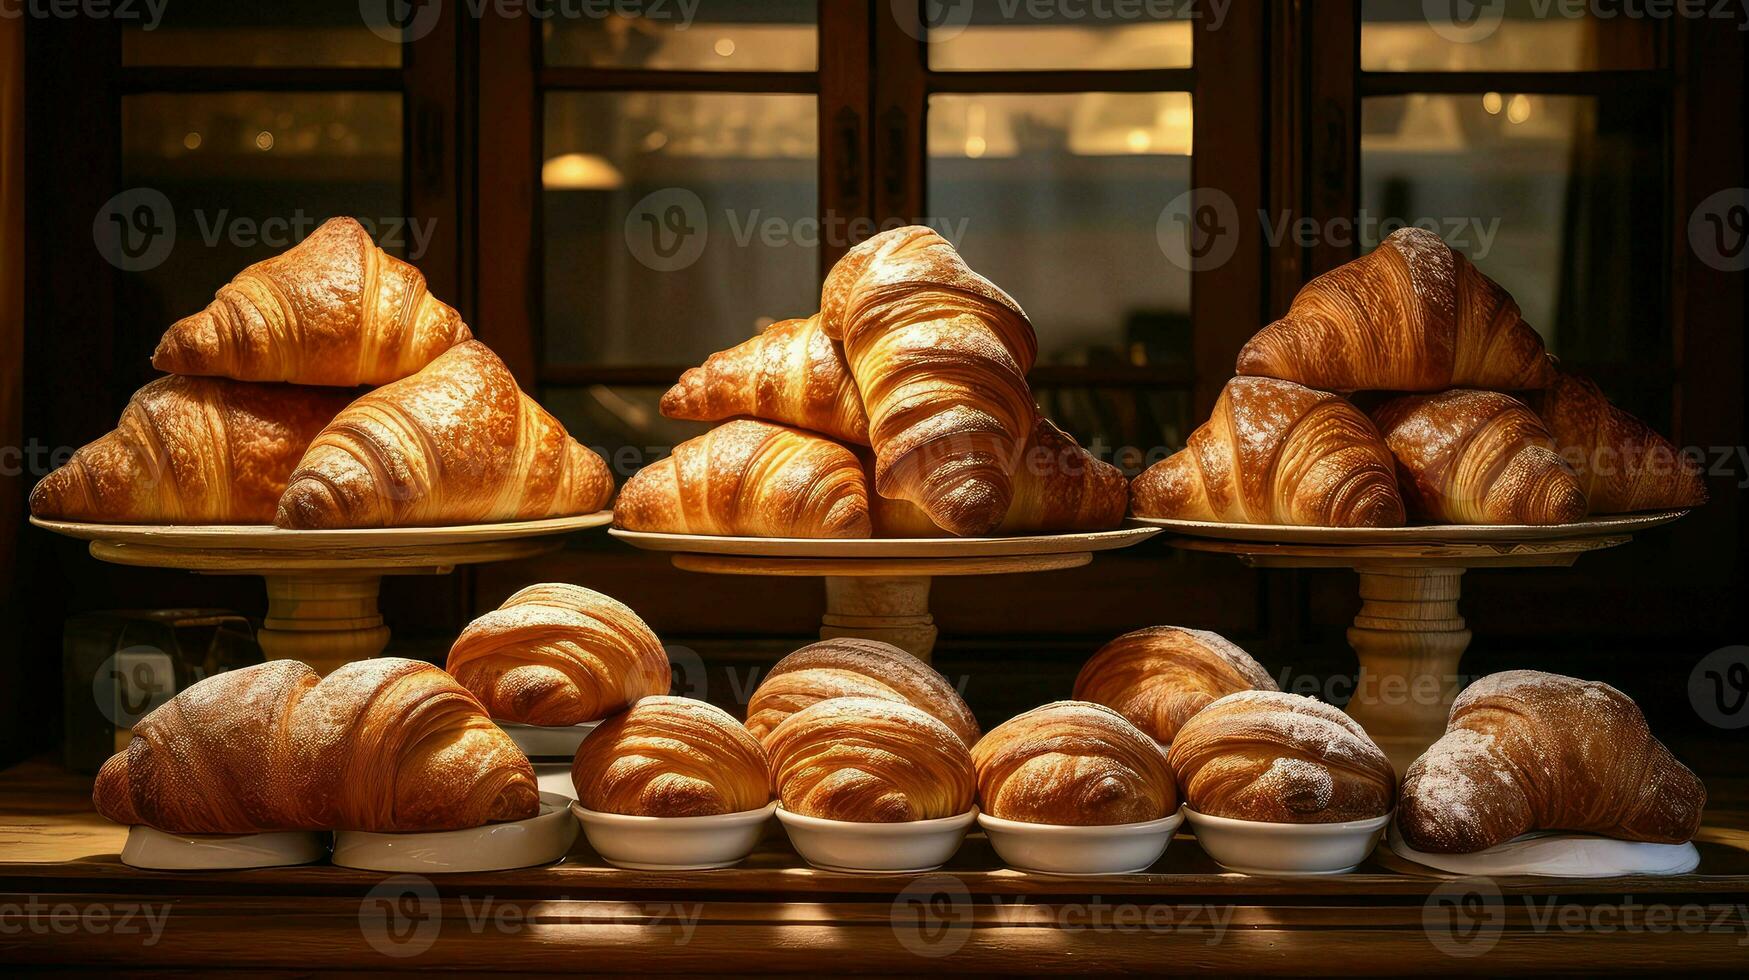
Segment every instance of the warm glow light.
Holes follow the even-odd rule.
[[[1150,134],[1145,130],[1138,127],[1130,131],[1127,137],[1127,145],[1132,152],[1139,153],[1147,152],[1151,144]]]
[[[1494,92],[1488,92],[1483,96],[1482,103],[1484,110],[1492,115],[1498,115],[1502,110],[1504,104],[1504,100],[1500,93]]]
[[[542,165],[542,184],[544,188],[563,190],[609,190],[621,187],[624,182],[623,175],[607,160],[598,154],[566,153],[547,160]]]
[[[965,151],[967,157],[974,158],[982,157],[986,149],[986,142],[983,137],[974,135],[967,138],[965,146]]]
[[[667,145],[669,139],[666,133],[660,130],[653,130],[645,136],[643,143],[643,149],[648,152],[655,152]]]
[[[713,48],[716,54],[722,57],[729,57],[735,52],[736,48],[735,42],[731,38],[724,37],[715,41]]]
[[[190,132],[185,135],[183,142],[184,147],[189,150],[198,149],[202,142],[202,135],[198,132]]]
[[[1525,122],[1531,116],[1531,105],[1528,97],[1522,94],[1513,95],[1508,103],[1506,111],[1507,118],[1511,123],[1518,124]]]
[[[257,134],[254,141],[257,148],[264,151],[268,151],[272,149],[275,143],[275,139],[272,133],[267,131],[262,131]]]

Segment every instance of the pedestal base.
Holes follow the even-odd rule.
[[[932,579],[926,575],[886,578],[825,577],[826,607],[820,631],[821,640],[845,637],[874,639],[894,644],[928,663],[938,634],[928,605]]]
[[[1390,759],[1399,777],[1421,752],[1442,734],[1459,684],[1458,665],[1472,637],[1457,609],[1464,568],[1357,567],[1362,607],[1346,635],[1359,663],[1354,694],[1347,706],[1348,713],[1368,731]]]

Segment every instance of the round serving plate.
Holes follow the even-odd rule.
[[[736,556],[805,558],[906,559],[946,559],[1026,556],[1098,552],[1130,547],[1160,532],[1153,527],[1128,527],[1105,531],[999,537],[825,539],[678,534],[611,529],[609,534],[644,550]]]
[[[1631,534],[1673,522],[1686,514],[1688,510],[1668,510],[1600,517],[1572,523],[1551,525],[1463,525],[1439,524],[1381,528],[1347,528],[1178,520],[1174,519],[1130,517],[1130,521],[1138,525],[1164,529],[1183,536],[1233,541],[1279,544],[1342,545],[1491,544],[1552,541]]]
[[[133,825],[120,855],[122,862],[132,867],[155,870],[234,870],[301,865],[321,860],[328,856],[328,850],[320,834],[304,831],[289,831],[236,835],[179,834],[163,831],[144,825]]]
[[[335,833],[332,861],[336,866],[397,873],[439,873],[507,870],[551,863],[565,857],[579,830],[570,812],[569,798],[541,792],[538,815],[528,819],[454,831],[419,833],[389,833],[342,831]]]
[[[281,529],[270,525],[163,525],[90,523],[47,520],[31,517],[31,524],[79,540],[164,549],[255,550],[289,552],[368,548],[373,549],[414,548],[485,543],[548,536],[610,524],[611,510],[588,514],[536,520],[448,526],[304,530]]]
[[[1468,854],[1436,854],[1417,851],[1406,844],[1393,820],[1387,838],[1390,851],[1412,862],[1452,874],[1493,877],[1519,875],[1589,878],[1640,875],[1664,876],[1691,873],[1700,863],[1700,854],[1692,842],[1670,844],[1624,841],[1592,835],[1542,832],[1527,834],[1485,850]]]

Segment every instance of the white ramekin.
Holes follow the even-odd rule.
[[[1391,813],[1363,820],[1332,823],[1283,823],[1241,820],[1198,813],[1187,806],[1183,809],[1201,847],[1217,862],[1230,871],[1259,875],[1293,876],[1339,874],[1351,871],[1368,857],[1391,818]]]
[[[1064,825],[1032,823],[1003,819],[981,812],[977,819],[1003,863],[1017,870],[1063,875],[1119,874],[1143,872],[1160,859],[1184,818],[1182,809],[1164,817],[1149,821],[1115,825]]]
[[[120,856],[123,863],[133,867],[157,870],[231,870],[299,865],[322,860],[328,856],[328,848],[321,834],[304,831],[288,831],[238,835],[204,835],[171,833],[143,825],[133,825],[130,829]]]
[[[779,808],[776,813],[796,850],[810,865],[823,870],[865,873],[910,873],[934,870],[948,861],[958,849],[979,811],[976,807],[957,816],[917,821],[880,823],[843,821],[806,816]]]
[[[451,831],[394,833],[382,832],[340,831],[335,833],[332,863],[338,866],[395,873],[447,873],[509,870],[557,862],[567,854],[578,832],[575,823],[565,811],[570,800],[542,792],[536,817]]]
[[[495,722],[531,760],[551,759],[564,761],[568,764],[574,757],[581,742],[599,725],[601,721],[591,721],[568,726],[537,726],[504,721]]]
[[[727,868],[741,861],[753,850],[777,805],[774,801],[759,809],[727,814],[689,817],[662,817],[629,815],[592,811],[575,802],[570,804],[591,846],[606,862],[623,869],[664,871]]]

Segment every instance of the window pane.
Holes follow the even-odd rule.
[[[1361,66],[1367,71],[1566,71],[1643,69],[1657,67],[1657,19],[1620,14],[1603,18],[1591,15],[1591,4],[1553,3],[1548,0],[1362,0]]]
[[[429,222],[406,222],[402,184],[401,97],[393,93],[221,93],[129,95],[122,100],[124,190],[97,220],[115,223],[121,234],[104,254],[123,269],[120,330],[138,332],[138,340],[118,339],[117,350],[150,351],[158,334],[176,319],[203,309],[219,287],[245,266],[289,248],[329,216],[352,215],[369,227],[385,248],[417,263],[432,231]]]
[[[1034,385],[1034,394],[1042,411],[1099,459],[1118,465],[1130,478],[1184,445],[1191,431],[1203,420],[1194,417],[1191,393],[1187,387],[1161,386],[1135,387],[1047,387]]]
[[[1607,373],[1612,369],[1639,364],[1644,386],[1630,409],[1656,417],[1668,411],[1668,382],[1657,373],[1673,361],[1660,269],[1667,268],[1663,113],[1654,100],[1493,93],[1488,95],[1416,95],[1366,100],[1363,106],[1361,247],[1376,246],[1387,221],[1416,221],[1436,230],[1515,296],[1527,320],[1569,368]]]
[[[669,454],[674,445],[710,430],[716,423],[671,420],[659,414],[659,401],[668,386],[620,385],[545,385],[540,402],[559,419],[571,433],[604,456],[619,485],[645,465]]]
[[[161,9],[161,21],[123,19],[123,64],[146,66],[400,66],[402,38],[428,28],[439,4],[415,5],[410,19],[400,26],[389,20],[399,0],[175,0],[154,5],[138,4],[143,19],[153,5]]]
[[[814,313],[819,301],[816,107],[813,96],[712,93],[569,93],[549,93],[546,101],[543,223],[545,244],[545,342],[548,364],[689,365],[751,336],[767,321]]]
[[[961,248],[970,265],[1012,294],[1028,312],[1040,336],[1040,363],[1078,365],[1186,363],[1190,361],[1189,272],[1169,261],[1156,233],[1163,211],[1190,186],[1191,99],[1186,93],[1085,93],[1058,95],[936,95],[928,102],[928,219]]]
[[[647,69],[737,71],[761,70],[812,71],[817,67],[817,13],[815,0],[647,0],[643,3],[582,5],[569,16],[554,16],[542,22],[544,60],[549,65]]]
[[[929,68],[940,71],[983,70],[1105,70],[1174,68],[1192,65],[1192,32],[1206,16],[1210,29],[1219,27],[1215,6],[1199,2],[1088,4],[1035,3],[1013,0],[923,0],[915,16],[901,2],[891,6],[906,32],[927,40]]]

